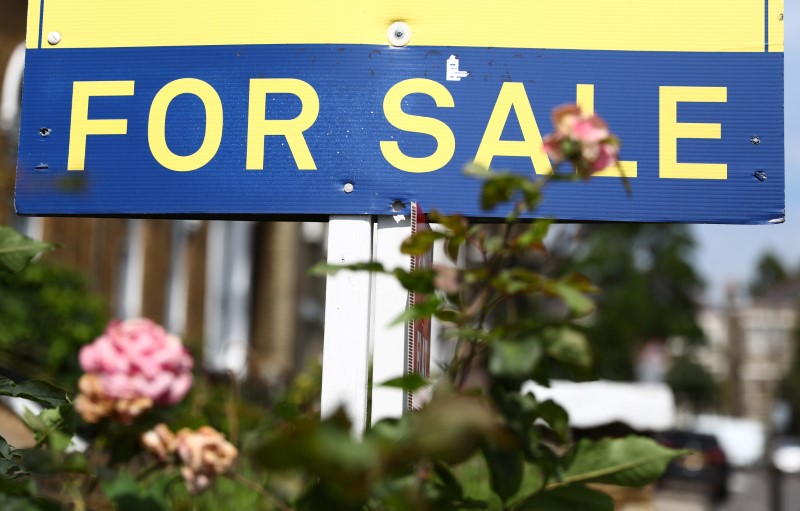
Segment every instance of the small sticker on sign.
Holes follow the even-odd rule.
[[[446,68],[447,68],[446,77],[446,81],[459,81],[469,75],[469,71],[464,71],[459,69],[459,59],[454,55],[452,55],[448,58]]]

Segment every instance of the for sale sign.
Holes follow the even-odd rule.
[[[338,2],[242,0],[30,0],[16,201],[22,214],[214,217],[236,215],[324,216],[334,214],[391,214],[394,201],[477,217],[503,216],[505,211],[481,212],[477,198],[481,183],[461,172],[468,162],[543,178],[555,171],[542,148],[542,136],[552,130],[551,109],[573,102],[603,117],[622,141],[622,171],[630,180],[632,195],[625,194],[618,168],[609,168],[590,181],[560,181],[549,186],[537,215],[572,220],[768,223],[783,221],[783,0],[673,0],[666,2],[576,0],[467,2],[453,0],[388,2],[356,0]]]

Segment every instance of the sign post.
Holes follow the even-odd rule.
[[[369,372],[369,345],[371,324],[370,319],[373,275],[366,273],[341,272],[327,278],[326,295],[321,410],[323,417],[330,416],[342,406],[352,422],[354,435],[361,436],[366,428],[367,412],[367,395]],[[372,259],[373,222],[370,216],[330,217],[328,236],[328,263],[340,265],[364,262]]]

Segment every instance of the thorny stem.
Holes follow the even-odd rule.
[[[477,316],[477,323],[476,328],[481,328],[485,324],[489,311],[504,298],[500,296],[495,296],[490,282],[507,264],[513,230],[519,222],[520,216],[530,209],[523,199],[515,203],[513,211],[507,217],[504,226],[502,249],[490,257],[480,244],[475,246],[481,246],[480,252],[485,266],[490,270],[483,287],[474,300],[463,312],[463,317],[465,324]],[[450,379],[458,385],[462,384],[468,377],[473,362],[478,352],[475,345],[467,339],[459,338],[456,347],[452,363],[449,368]],[[537,186],[541,189],[549,179],[545,178],[538,181]]]

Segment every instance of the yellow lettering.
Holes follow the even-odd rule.
[[[222,137],[223,127],[223,109],[221,101],[215,90],[206,82],[191,78],[185,78],[173,81],[165,85],[156,95],[151,106],[148,124],[148,140],[151,151],[155,159],[165,168],[176,171],[192,171],[204,166],[210,161],[218,151]],[[191,94],[197,96],[203,103],[206,115],[205,124],[205,132],[202,144],[198,150],[192,154],[184,156],[178,155],[171,151],[166,142],[165,129],[167,111],[171,101],[181,94]]]
[[[580,107],[583,114],[592,116],[595,112],[594,107],[594,84],[577,84],[576,89],[576,104]],[[638,173],[638,162],[634,161],[618,161],[626,178],[636,178]],[[615,165],[592,174],[593,177],[621,177],[624,175],[620,171],[619,167]]]
[[[88,119],[89,101],[92,96],[130,96],[134,94],[134,81],[75,81],[73,85],[73,90],[67,170],[72,171],[83,171],[85,166],[86,140],[88,135],[104,135],[127,134],[127,119]]]
[[[677,156],[677,139],[682,138],[705,139],[721,139],[721,124],[715,123],[678,123],[677,118],[677,103],[682,102],[727,102],[727,87],[704,87],[660,86],[659,113],[659,138],[660,164],[659,177],[664,178],[693,179],[727,179],[727,164],[689,163],[679,163]]]
[[[307,130],[313,125],[318,116],[320,107],[318,95],[311,85],[299,79],[282,78],[284,79],[250,79],[246,170],[262,170],[264,166],[264,136],[281,135],[285,137],[298,169],[303,170],[316,170],[316,166],[303,134]],[[293,94],[301,100],[301,110],[299,115],[293,119],[265,119],[266,105],[266,96],[271,93],[276,94]]]
[[[450,93],[443,85],[428,79],[415,78],[402,81],[394,85],[385,95],[383,106],[385,117],[392,126],[404,131],[430,135],[436,139],[437,147],[433,154],[423,157],[409,157],[401,151],[397,141],[380,141],[380,149],[387,162],[402,171],[416,173],[432,172],[445,166],[453,157],[456,145],[455,137],[448,125],[438,119],[407,114],[402,110],[401,103],[406,96],[415,93],[427,94],[433,98],[437,107],[454,107],[454,101]]]
[[[543,147],[542,137],[523,84],[514,82],[506,82],[502,86],[478,149],[475,159],[476,164],[489,168],[494,157],[502,156],[529,157],[537,174],[552,174],[552,167]],[[512,108],[514,108],[522,133],[523,140],[513,141],[501,140],[502,133],[506,124]]]

